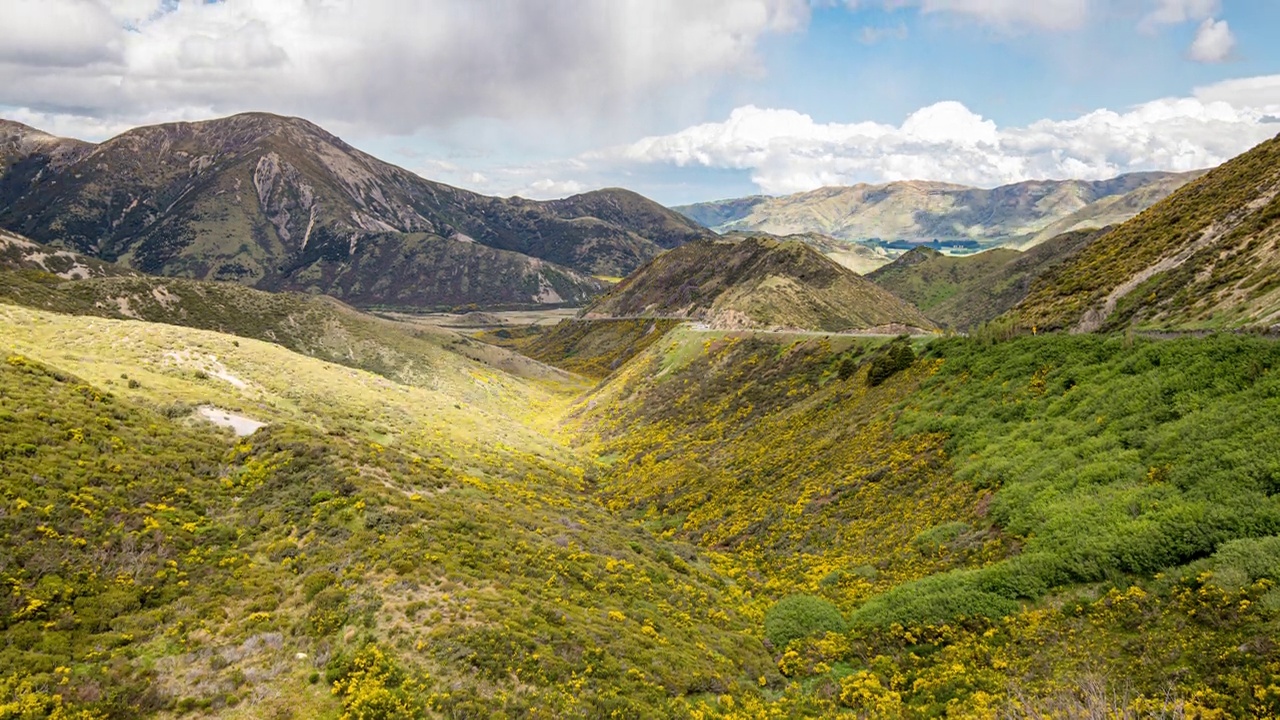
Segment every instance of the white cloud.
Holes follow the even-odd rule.
[[[1221,9],[1221,0],[1155,0],[1155,7],[1141,20],[1140,27],[1147,31],[1152,31],[1160,25],[1170,25],[1203,20],[1216,15]]]
[[[1195,88],[1192,96],[1205,103],[1223,102],[1237,108],[1252,108],[1280,112],[1280,75],[1271,75],[1232,79],[1220,82],[1207,86]]]
[[[368,130],[405,132],[473,117],[518,118],[574,114],[621,115],[652,100],[653,94],[683,82],[758,70],[757,44],[765,35],[801,29],[809,20],[807,0],[486,0],[234,0],[169,3],[147,0],[3,0],[0,4],[0,106],[131,121],[162,110],[178,116],[198,107],[219,114],[251,109],[303,115],[322,122],[359,124]]]
[[[1280,76],[1232,81],[1196,90],[1194,97],[1160,99],[1119,112],[1103,109],[1069,120],[1042,120],[1023,127],[1001,128],[957,102],[940,102],[915,112],[900,125],[872,123],[816,123],[807,115],[786,109],[737,108],[726,121],[695,126],[671,135],[645,138],[629,145],[583,156],[595,166],[672,166],[748,170],[761,191],[775,195],[810,190],[820,186],[921,179],[990,186],[1032,179],[1055,178],[1101,179],[1139,170],[1184,171],[1216,165],[1274,135],[1279,128],[1267,118],[1280,112]]]
[[[1235,39],[1226,20],[1217,21],[1209,17],[1202,22],[1188,52],[1191,59],[1197,62],[1206,63],[1219,63],[1228,59],[1235,47]]]
[[[63,68],[119,60],[125,33],[108,10],[95,0],[5,0],[0,5],[0,64],[35,65],[56,68]]]
[[[533,199],[546,199],[559,198],[583,192],[586,188],[583,184],[574,180],[560,181],[546,178],[535,181],[514,194]]]

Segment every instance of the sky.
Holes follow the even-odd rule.
[[[1132,171],[1197,169],[1217,165],[1280,131],[1280,0],[0,0],[0,116],[60,135],[100,141],[138,125],[208,119],[249,110],[304,116],[366,151],[432,179],[489,194],[549,198],[610,186],[628,187],[668,205],[755,194],[788,194],[833,185],[927,179],[987,187],[1033,179],[1101,179]]]

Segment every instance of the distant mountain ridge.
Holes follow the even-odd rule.
[[[675,207],[677,211],[718,231],[751,230],[783,235],[815,231],[844,241],[973,241],[987,247],[1004,244],[1028,247],[1069,230],[1121,223],[1198,176],[1198,172],[1176,174],[1151,172],[1126,174],[1105,181],[1031,181],[987,189],[938,182],[912,181],[842,187],[829,187],[782,197],[757,196]],[[1091,214],[1088,208],[1109,200],[1105,208]]]
[[[879,328],[932,331],[937,327],[918,310],[827,257],[806,243],[754,235],[693,242],[659,256],[582,311],[585,318],[681,318],[701,321],[712,327],[726,329],[794,329],[830,332],[857,331]]]
[[[604,287],[590,275],[624,275],[667,248],[711,234],[681,216],[627,190],[605,189],[551,202],[485,196],[427,180],[360,151],[308,121],[260,113],[249,113],[216,120],[136,128],[97,145],[61,139],[16,123],[0,124],[0,226],[30,237],[156,274],[236,281],[262,289],[324,292],[361,304],[580,303]],[[438,271],[422,276],[425,265]],[[386,290],[413,286],[410,292]]]

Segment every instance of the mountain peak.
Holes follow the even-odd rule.
[[[333,145],[343,152],[353,152],[354,148],[319,126],[305,119],[262,112],[247,112],[220,118],[196,121],[180,121],[130,129],[106,143],[159,143],[167,147],[177,143],[192,143],[205,152],[216,151],[231,152],[252,147],[272,138],[278,138],[290,145],[313,146],[317,144]]]
[[[934,325],[920,312],[827,257],[803,242],[759,235],[748,235],[691,242],[656,258],[585,310],[586,317],[640,317],[687,318],[723,328],[794,329],[827,332],[859,331],[881,326],[905,326],[932,331]]]

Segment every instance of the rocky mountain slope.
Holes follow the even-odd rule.
[[[695,319],[719,328],[788,328],[837,332],[888,326],[933,329],[934,324],[914,308],[803,243],[760,236],[747,236],[690,243],[656,258],[585,309],[584,317],[673,317]]]
[[[1071,229],[1100,226],[1125,220],[1192,179],[1198,174],[1134,173],[1103,181],[1031,181],[989,189],[983,189],[943,183],[915,181],[827,188],[781,197],[752,197],[679,207],[678,211],[719,231],[754,230],[783,235],[813,231],[850,241],[975,241],[983,245],[1013,244],[1026,247]],[[1087,210],[1094,204],[1111,198],[1102,208]]]
[[[1279,136],[1220,166],[1085,248],[1069,261],[1042,276],[1011,317],[1022,328],[1089,330],[1129,328],[1203,330],[1280,326],[1280,140]]]
[[[116,265],[69,251],[50,247],[0,229],[0,269],[15,270],[27,269],[40,271],[66,279],[78,279],[138,274]]]
[[[931,319],[945,328],[967,331],[1008,311],[1027,296],[1034,281],[1054,267],[1067,261],[1087,245],[1105,236],[1107,230],[1078,230],[1063,234],[1023,252],[1007,248],[993,248],[973,255],[949,256],[925,247],[911,250],[893,262],[867,275],[867,279],[918,307]]]
[[[430,181],[369,156],[305,120],[252,113],[204,122],[168,124],[134,129],[99,145],[62,140],[10,122],[0,132],[0,227],[149,273],[235,281],[262,288],[322,291],[364,304],[456,305],[471,302],[575,303],[599,291],[590,274],[623,275],[663,250],[709,233],[679,215],[625,190],[602,190],[549,203],[488,197]],[[423,267],[434,267],[435,276],[422,277]]]

